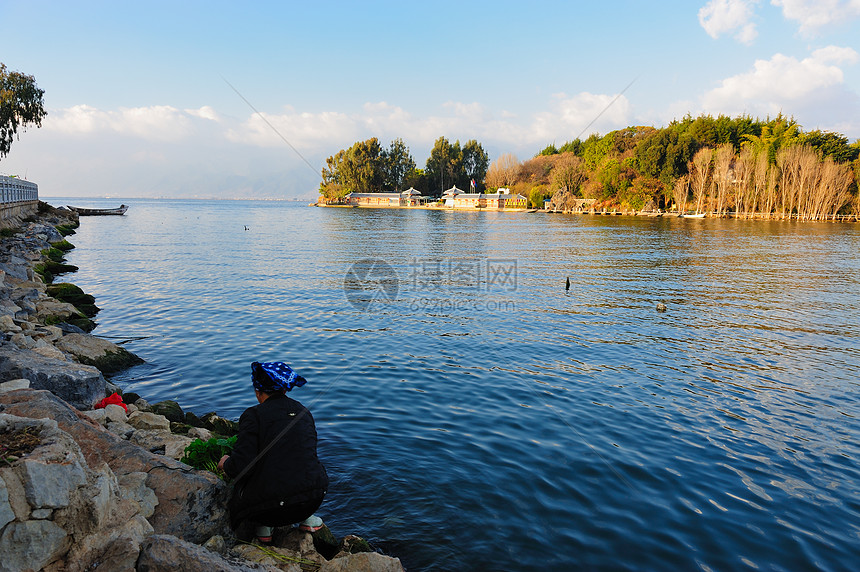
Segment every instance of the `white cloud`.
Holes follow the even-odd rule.
[[[751,44],[757,36],[756,26],[751,20],[753,16],[753,7],[759,0],[710,0],[705,6],[700,9],[698,15],[700,24],[711,37],[717,39],[721,34],[735,32],[735,38],[745,44]]]
[[[89,134],[103,132],[111,132],[139,137],[147,140],[174,141],[184,138],[191,130],[191,122],[186,114],[172,106],[157,106],[130,108],[121,108],[116,111],[103,111],[87,105],[78,105],[70,108],[52,111],[43,123],[45,129],[70,134]]]
[[[198,109],[186,109],[185,112],[190,115],[201,118],[217,122],[221,121],[219,114],[210,106],[203,106]]]
[[[733,114],[737,113],[774,114],[783,111],[790,114],[793,109],[811,106],[817,101],[831,100],[835,89],[844,91],[844,74],[839,64],[852,64],[857,62],[860,56],[853,48],[830,46],[813,51],[810,56],[802,60],[776,53],[770,60],[756,60],[752,71],[725,79],[719,87],[705,94],[703,98],[703,107],[706,112]]]
[[[813,34],[823,27],[855,18],[860,16],[860,0],[771,0],[774,6],[781,7],[785,18],[799,22],[800,26],[800,32],[804,34]]]
[[[298,113],[288,107],[284,114],[254,113],[241,125],[226,130],[225,137],[229,141],[263,147],[275,147],[284,145],[284,139],[297,148],[316,148],[321,145],[326,146],[332,141],[338,141],[354,138],[357,134],[357,127],[355,121],[345,114],[336,112],[306,113]]]

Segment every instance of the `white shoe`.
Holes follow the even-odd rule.
[[[299,524],[299,529],[303,531],[312,533],[317,531],[323,526],[323,522],[321,518],[315,515],[312,515],[306,519]]]

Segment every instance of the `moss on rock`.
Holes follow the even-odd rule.
[[[64,224],[58,225],[54,228],[63,236],[67,236],[72,235],[76,233],[75,229],[80,225],[76,223],[77,224]]]
[[[55,261],[49,258],[43,263],[46,270],[48,271],[54,276],[65,273],[75,272],[78,271],[78,267],[76,266],[63,263]]]
[[[85,316],[75,316],[65,320],[65,323],[75,326],[79,328],[85,332],[91,332],[98,325],[94,321],[90,319]]]
[[[173,400],[165,400],[151,405],[151,412],[157,414],[162,415],[172,422],[181,423],[185,421],[185,415],[179,404]]]
[[[171,422],[170,427],[171,433],[182,435],[187,435],[190,430],[192,426],[184,423],[176,422]]]
[[[102,356],[97,358],[91,358],[84,356],[77,356],[78,360],[85,365],[90,365],[95,367],[100,370],[103,374],[109,374],[117,372],[139,364],[145,363],[143,359],[122,348],[118,348],[117,351],[107,352]],[[82,327],[86,332],[86,329]]]
[[[65,239],[51,244],[51,248],[64,252],[68,252],[76,247]]]
[[[91,295],[87,294],[80,288],[74,284],[66,283],[48,285],[46,290],[47,294],[60,301],[70,303],[73,305],[88,318],[94,317],[100,310],[94,303],[96,299]]]
[[[42,263],[37,263],[33,268],[34,272],[40,276],[45,284],[52,284],[54,276],[48,269],[46,264]]]
[[[211,412],[203,415],[201,418],[205,428],[220,435],[231,436],[238,434],[238,423],[233,421],[228,420],[219,416],[215,412]]]

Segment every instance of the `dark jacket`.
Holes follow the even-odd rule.
[[[302,404],[281,394],[273,394],[263,403],[246,409],[240,417],[238,438],[233,451],[223,467],[227,475],[237,479],[229,506],[231,519],[234,528],[244,519],[253,519],[254,515],[275,509],[322,498],[328,486],[328,478],[324,467],[317,457],[317,436],[313,417]]]

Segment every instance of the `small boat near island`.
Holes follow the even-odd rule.
[[[129,207],[126,205],[122,204],[117,208],[103,209],[87,208],[68,206],[68,208],[74,212],[78,213],[79,216],[91,216],[114,215],[124,215]]]
[[[705,213],[698,213],[694,214],[682,214],[681,217],[684,218],[705,218]]]

